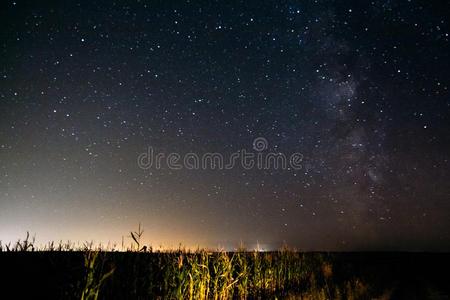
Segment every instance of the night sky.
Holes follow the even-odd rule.
[[[64,240],[106,242],[130,241],[129,232],[142,222],[145,242],[157,247],[197,246],[234,248],[241,242],[251,249],[258,242],[261,248],[272,249],[284,244],[306,250],[450,250],[450,80],[449,3],[445,1],[91,1],[16,1],[2,1],[0,15],[0,240],[7,241],[23,238],[27,230],[40,242]],[[219,153],[225,157],[242,150],[255,152],[253,140],[264,137],[267,147],[258,153],[302,153],[301,168],[206,168],[202,169],[140,168],[137,158],[150,147],[159,154]]]

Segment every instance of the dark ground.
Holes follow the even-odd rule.
[[[450,287],[448,271],[450,266],[450,254],[420,253],[337,253],[335,260],[337,265],[342,274],[335,274],[339,277],[348,277],[352,275],[365,279],[369,284],[374,286],[380,290],[384,288],[386,299],[450,299]]]

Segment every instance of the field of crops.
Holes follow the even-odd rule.
[[[3,277],[1,284],[2,290],[19,285],[24,289],[12,290],[20,298],[71,299],[260,299],[442,299],[448,299],[449,292],[445,272],[450,267],[448,254],[378,253],[304,253],[283,249],[271,252],[247,251],[243,249],[234,252],[198,250],[192,251],[181,249],[165,252],[134,246],[134,251],[130,248],[125,251],[111,249],[107,251],[84,244],[85,249],[78,249],[69,243],[51,244],[41,249],[36,249],[32,242],[27,239],[16,244],[0,245],[0,264]]]

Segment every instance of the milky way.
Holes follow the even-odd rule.
[[[310,1],[185,2],[157,3],[142,1],[82,1],[65,3],[8,1],[1,4],[0,125],[0,240],[7,241],[22,237],[28,229],[40,241],[59,240],[117,242],[140,222],[144,225],[146,243],[171,247],[179,245],[234,248],[241,242],[251,247],[257,243],[271,249],[284,244],[307,250],[450,250],[449,158],[450,154],[449,85],[450,54],[448,4],[436,1]],[[238,165],[229,169],[202,169],[140,168],[136,160],[150,147],[159,153],[197,154],[218,153],[226,157],[238,151],[253,151],[253,140],[263,137],[267,142],[264,153],[302,153],[301,168],[245,168]]]

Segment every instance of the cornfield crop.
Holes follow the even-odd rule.
[[[194,251],[181,248],[170,251],[156,251],[143,245],[141,238],[143,231],[140,227],[131,237],[133,244],[122,251],[116,249],[112,246],[96,246],[92,243],[76,244],[68,242],[51,243],[42,247],[36,247],[34,239],[28,233],[24,240],[6,244],[0,242],[0,262],[4,271],[14,278],[14,274],[24,282],[36,282],[37,286],[47,285],[43,292],[48,299],[57,298],[90,300],[101,299],[287,299],[371,299],[377,297],[388,299],[393,289],[391,280],[379,280],[375,277],[369,278],[373,272],[389,276],[389,266],[379,267],[378,263],[370,264],[371,259],[367,254],[307,253],[293,251],[285,247],[277,251],[266,252],[248,251],[242,247],[233,252],[198,249]],[[360,263],[373,266],[365,272],[361,272]],[[407,259],[401,266],[406,268],[410,265]],[[377,253],[375,258],[384,256]],[[423,269],[429,268],[428,262]]]

